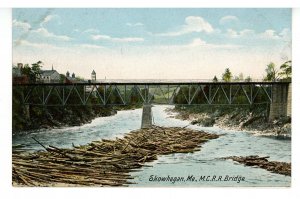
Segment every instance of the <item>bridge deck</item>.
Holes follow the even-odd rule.
[[[248,81],[233,81],[229,82],[221,81],[215,82],[207,80],[200,80],[194,79],[188,80],[184,79],[180,80],[165,80],[147,79],[145,80],[141,79],[141,80],[137,79],[131,80],[133,79],[121,79],[115,80],[111,79],[113,80],[98,80],[95,82],[89,82],[71,83],[72,86],[72,84],[81,85],[132,85],[180,85],[178,84],[185,85],[195,85],[199,84],[206,85],[227,85],[225,84],[234,85],[242,85],[257,84],[264,85],[283,84],[287,84],[292,83],[289,81],[261,81],[263,80],[252,81],[246,82]],[[46,85],[57,86],[70,85],[70,82],[69,84],[65,83],[30,83],[26,84],[12,84],[15,86],[32,86],[37,85],[35,86]]]

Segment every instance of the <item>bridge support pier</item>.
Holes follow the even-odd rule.
[[[282,116],[291,116],[291,82],[289,85],[283,84],[274,84],[272,87],[272,101],[270,105],[269,120],[269,121],[273,120]]]
[[[142,130],[144,128],[150,128],[152,125],[152,105],[150,104],[145,104],[143,105],[142,120],[141,126]]]

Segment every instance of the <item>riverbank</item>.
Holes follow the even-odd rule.
[[[283,138],[291,139],[291,117],[283,117],[276,119],[272,121],[268,121],[267,114],[267,109],[264,107],[258,107],[251,109],[247,107],[233,107],[225,108],[223,107],[218,109],[218,107],[190,107],[176,106],[172,109],[168,109],[169,113],[170,112],[176,113],[175,118],[183,120],[188,120],[191,124],[196,125],[207,127],[214,126],[224,129],[231,130],[246,131],[254,135],[265,136],[270,136],[279,138]]]
[[[16,134],[23,131],[27,131],[45,129],[59,128],[63,127],[78,126],[89,123],[94,119],[98,117],[103,117],[115,115],[119,110],[129,110],[139,108],[141,108],[142,104],[135,104],[124,106],[98,106],[96,101],[100,100],[94,96],[90,96],[89,100],[86,104],[94,104],[92,105],[75,105],[61,106],[61,102],[60,104],[55,97],[55,94],[47,100],[52,102],[52,104],[58,104],[55,106],[27,105],[25,105],[21,102],[24,96],[23,90],[19,88],[14,88],[12,98],[12,131]],[[72,93],[69,97],[69,104],[77,104],[76,101],[80,100],[76,94]],[[30,97],[32,103],[40,104],[41,100],[38,95],[34,95]],[[118,105],[118,102],[113,101],[112,102],[110,98],[110,103],[114,102]],[[40,90],[35,92],[41,92]]]
[[[110,140],[103,139],[100,141],[94,141],[89,144],[81,146],[75,146],[71,149],[63,149],[53,146],[42,146],[47,150],[33,153],[28,153],[16,150],[13,150],[12,162],[13,166],[13,185],[16,186],[125,186],[129,184],[128,179],[132,178],[128,173],[142,167],[146,163],[157,159],[157,156],[175,153],[190,153],[201,150],[201,144],[213,139],[220,137],[217,135],[195,130],[177,127],[171,127],[167,128],[156,126],[152,128],[135,130],[130,132],[120,139]]]
[[[49,129],[66,127],[75,126],[80,126],[89,123],[94,119],[100,117],[105,117],[115,115],[118,111],[127,110],[131,110],[142,107],[140,105],[130,105],[132,106],[116,107],[87,107],[81,106],[71,107],[48,107],[44,108],[40,107],[30,107],[26,111],[24,107],[14,108],[12,122],[13,120],[13,132],[16,133],[23,131],[27,131],[45,129]],[[23,113],[28,112],[25,114]]]

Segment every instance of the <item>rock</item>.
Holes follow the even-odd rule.
[[[190,123],[193,125],[197,124],[204,127],[210,127],[214,125],[215,123],[215,118],[210,117],[206,117],[204,118],[199,118],[196,120],[194,120]]]

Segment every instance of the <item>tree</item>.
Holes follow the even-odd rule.
[[[218,82],[218,78],[215,76],[214,75],[213,82]]]
[[[291,80],[292,70],[292,64],[291,60],[289,61],[287,61],[280,66],[280,68],[281,72],[279,74],[281,77],[284,76],[283,79],[287,80]]]
[[[65,81],[66,76],[64,74],[60,74],[60,78],[59,82],[62,83],[66,82]]]
[[[243,73],[238,74],[240,75],[234,77],[235,82],[236,81],[240,81],[244,80]]]
[[[244,76],[243,73],[240,73],[238,77],[239,77],[239,80],[244,80]]]
[[[272,62],[270,62],[267,66],[267,68],[265,70],[267,74],[266,75],[264,78],[265,81],[274,81],[278,80],[279,76],[278,70],[276,68],[275,64]]]
[[[226,68],[225,71],[225,73],[223,73],[222,77],[222,81],[223,80],[226,82],[230,82],[232,78],[232,73],[231,73],[229,68]]]
[[[249,76],[248,76],[245,78],[245,82],[251,82],[252,80],[253,79]]]
[[[21,73],[26,76],[28,77],[30,82],[35,82],[35,75],[32,70],[32,68],[28,65],[30,64],[25,64],[23,68],[21,69]]]
[[[33,63],[31,69],[31,70],[34,75],[36,79],[39,79],[40,77],[42,65],[43,64],[42,61],[38,61],[37,63]]]

